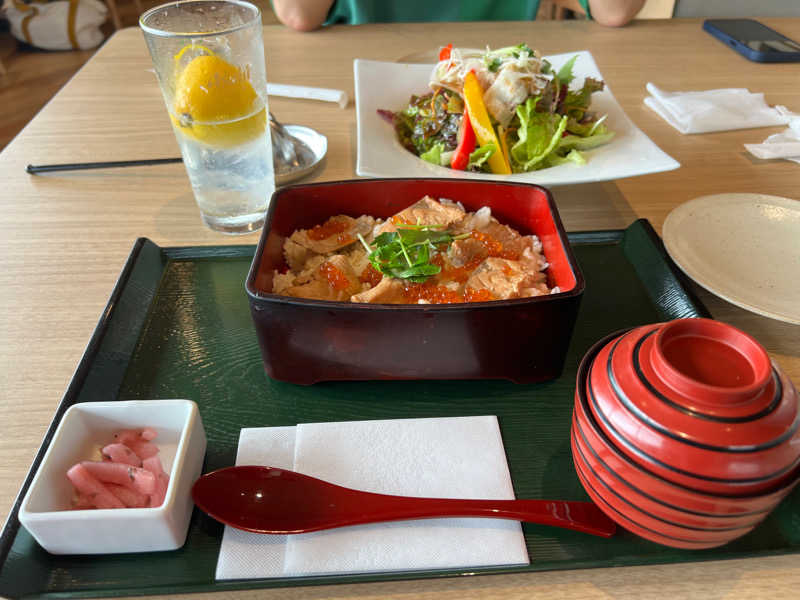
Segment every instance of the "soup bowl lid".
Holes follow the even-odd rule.
[[[611,340],[596,354],[586,381],[593,399],[592,409],[609,437],[647,457],[699,478],[741,485],[752,481],[754,490],[769,487],[800,463],[800,414],[797,391],[789,380],[770,359],[763,347],[749,335],[725,323],[708,319],[681,319],[665,323],[639,327]]]

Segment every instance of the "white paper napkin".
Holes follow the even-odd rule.
[[[242,429],[236,464],[259,464],[288,468],[349,487],[380,493],[438,497],[514,499],[514,495],[496,416],[301,424],[296,427]],[[225,527],[217,568],[216,579],[259,578],[318,574],[349,573],[527,564],[528,556],[519,522],[493,519],[459,519],[447,518],[364,525],[291,536],[259,535]]]
[[[794,116],[789,122],[789,128],[782,132],[769,136],[762,144],[745,144],[745,148],[753,155],[761,159],[786,159],[800,164],[800,116]]]
[[[703,91],[669,92],[660,89],[652,83],[646,83],[646,89],[652,95],[645,98],[644,103],[672,126],[682,133],[691,134],[781,125],[787,124],[792,115],[784,106],[769,107],[762,93],[753,93],[743,88],[716,89]]]

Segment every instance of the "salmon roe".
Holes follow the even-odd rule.
[[[451,290],[444,286],[435,284],[432,280],[421,283],[408,283],[404,285],[403,296],[408,303],[418,303],[419,299],[425,301],[431,304],[437,304],[460,303],[465,301],[463,295],[457,292]]]
[[[471,288],[467,288],[463,291],[454,291],[443,285],[436,284],[437,282],[452,281],[462,284],[467,281],[472,273],[484,260],[484,256],[476,256],[461,267],[456,267],[452,265],[447,266],[442,254],[437,253],[431,257],[430,262],[442,269],[437,276],[422,283],[406,283],[403,292],[404,299],[410,303],[417,303],[421,300],[431,304],[439,304],[473,302],[486,301],[494,299],[490,292],[485,289],[478,290]]]
[[[442,304],[489,301],[495,299],[489,290],[481,289],[466,288],[463,293],[451,290],[445,286],[435,284],[432,280],[422,283],[409,283],[405,285],[403,292],[404,299],[410,303],[417,303],[421,300],[431,304]]]
[[[492,236],[483,232],[473,230],[470,235],[474,239],[480,242],[485,248],[489,257],[503,258],[509,260],[517,260],[520,258],[518,252],[504,249],[503,244],[498,240]]]
[[[483,289],[466,288],[464,293],[464,297],[466,302],[477,302],[490,301],[495,299],[489,290],[482,288]]]
[[[398,214],[390,217],[390,223],[396,227],[400,225],[414,225],[403,217]]]
[[[338,220],[331,218],[323,224],[315,226],[306,232],[310,240],[319,241],[332,237],[337,234],[337,241],[343,244],[352,242],[355,239],[350,235],[343,233],[348,230],[349,226],[348,222],[343,220]]]
[[[370,262],[363,271],[359,277],[359,281],[363,283],[368,283],[372,287],[376,286],[382,279],[383,277],[382,273],[375,269]]]
[[[451,266],[447,269],[443,269],[440,275],[441,279],[451,280],[456,282],[463,283],[467,281],[472,273],[480,264],[483,260],[483,256],[476,256],[462,266],[460,267]]]
[[[324,262],[319,268],[320,272],[326,279],[331,288],[337,291],[341,291],[346,289],[350,286],[350,281],[342,271],[334,265],[329,262]]]

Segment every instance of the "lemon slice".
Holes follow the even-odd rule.
[[[201,55],[191,59],[177,79],[172,118],[175,127],[184,135],[206,144],[217,147],[232,147],[252,140],[264,135],[266,128],[266,112],[262,100],[255,91],[246,74],[241,69],[214,55]]]

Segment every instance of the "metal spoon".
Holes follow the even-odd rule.
[[[269,123],[273,149],[273,153],[276,167],[287,168],[292,169],[301,167],[300,156],[297,150],[305,144],[287,132],[281,123],[277,121],[272,113],[269,111]]]
[[[313,171],[324,156],[327,146],[326,138],[314,130],[294,125],[284,126],[269,112],[269,121],[273,150],[273,160],[276,182],[280,185],[286,184],[301,178]]]
[[[475,517],[508,519],[560,527],[609,538],[615,532],[616,524],[591,502],[535,500],[475,500],[422,498],[377,494],[343,487],[289,470],[259,466],[238,466],[225,468],[203,475],[193,485],[192,496],[198,507],[215,519],[235,528],[257,533],[292,534],[366,523],[441,517]]]

